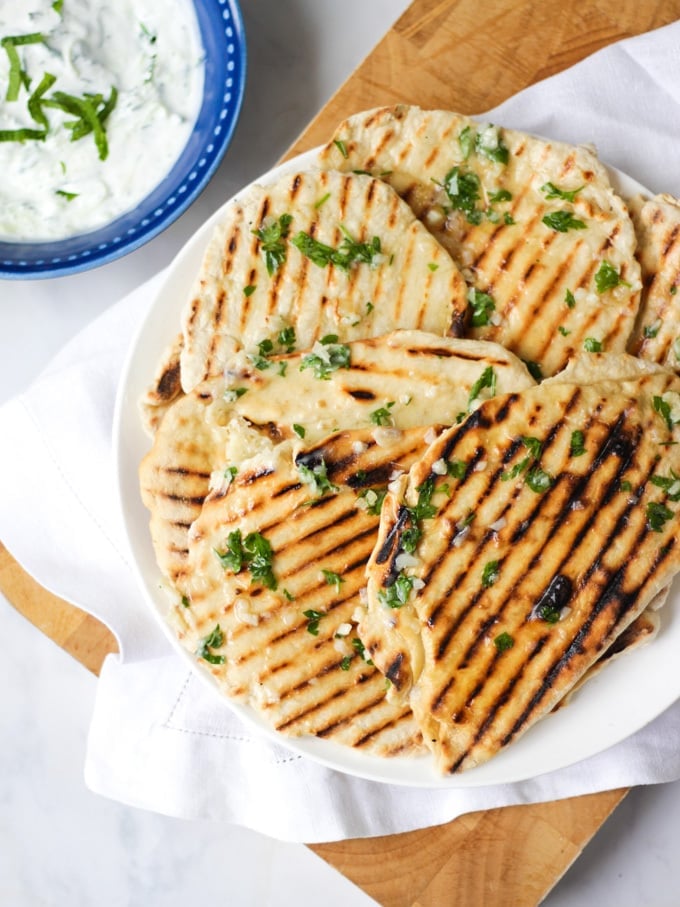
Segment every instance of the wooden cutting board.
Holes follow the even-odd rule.
[[[609,43],[662,26],[680,18],[680,0],[594,0],[415,0],[363,63],[325,106],[288,152],[287,157],[325,142],[336,123],[353,112],[398,101],[474,114],[487,110],[530,84],[562,70]],[[514,907],[535,907],[583,850],[585,845],[626,794],[625,789],[551,803],[505,808],[469,814],[443,826],[405,834],[313,846],[313,850],[386,907],[495,907],[502,904]],[[31,622],[91,670],[97,673],[106,654],[117,650],[114,638],[101,623],[41,588],[27,576],[0,543],[0,590]]]

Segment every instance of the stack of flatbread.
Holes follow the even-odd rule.
[[[667,196],[623,202],[593,150],[547,141],[447,112],[400,106],[360,113],[341,124],[312,169],[286,175],[227,204],[184,309],[177,337],[159,364],[141,409],[153,443],[140,468],[141,495],[151,514],[151,535],[169,599],[168,618],[180,640],[227,696],[247,704],[284,735],[314,735],[382,757],[431,753],[444,774],[468,769],[489,758],[561,704],[605,661],[653,637],[670,582],[680,566],[676,537],[680,479],[680,345],[676,285],[680,283],[680,204]]]

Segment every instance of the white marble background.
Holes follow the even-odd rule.
[[[262,907],[365,907],[375,903],[301,845],[284,844],[244,829],[208,823],[189,823],[135,810],[93,795],[84,786],[82,772],[86,736],[97,680],[0,600],[0,840],[0,907],[178,907],[194,903]],[[408,0],[241,0],[248,34],[249,78],[243,114],[233,145],[207,191],[171,229],[126,259],[87,274],[50,281],[0,283],[0,402],[22,389],[65,341],[113,302],[168,263],[197,226],[233,191],[270,167],[403,10]],[[679,903],[676,863],[680,845],[680,783],[633,791],[544,903],[549,907],[609,907],[672,907]]]

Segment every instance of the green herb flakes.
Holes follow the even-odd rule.
[[[309,609],[302,612],[304,617],[307,618],[307,624],[306,628],[309,633],[314,636],[318,636],[320,620],[325,616],[324,612],[317,611],[313,609]]]
[[[545,193],[546,199],[561,199],[569,202],[573,202],[577,194],[585,188],[583,185],[576,189],[572,190],[564,190],[557,187],[552,182],[548,182],[541,186],[541,191]]]
[[[322,569],[322,573],[327,584],[335,587],[336,594],[340,594],[340,587],[344,580],[338,573],[324,569]]]
[[[380,589],[378,593],[379,599],[390,608],[394,609],[398,609],[407,603],[414,585],[415,577],[400,573],[394,582],[386,588]]]
[[[468,308],[471,313],[471,324],[476,327],[480,326],[484,326],[489,323],[491,315],[495,310],[495,302],[491,295],[470,287],[467,294]]]
[[[335,145],[341,154],[344,159],[348,159],[349,156],[346,145],[343,141],[338,139],[339,140],[334,140],[333,144]]]
[[[234,402],[246,393],[248,389],[244,387],[240,387],[236,388],[230,388],[224,391],[223,395],[223,399],[227,402]]]
[[[586,453],[584,432],[579,430],[572,431],[570,442],[570,455],[576,457],[580,456]]]
[[[349,271],[354,264],[365,263],[373,267],[383,254],[380,238],[375,236],[368,242],[360,242],[354,239],[341,224],[340,228],[345,237],[337,249],[321,242],[304,231],[298,232],[290,242],[306,257],[319,267],[325,267],[332,265],[344,271]]]
[[[538,465],[534,465],[527,473],[525,477],[525,483],[534,493],[542,493],[551,487],[554,481],[552,477]]]
[[[486,563],[482,572],[482,588],[487,589],[496,583],[500,575],[500,568],[499,561],[493,560]]]
[[[623,280],[617,270],[608,262],[604,259],[601,263],[594,277],[596,289],[599,295],[620,285],[630,287],[630,284]]]
[[[603,348],[602,342],[592,337],[586,337],[583,342],[583,346],[584,350],[593,353],[602,352]]]
[[[266,224],[252,232],[260,242],[260,249],[263,254],[266,268],[271,277],[281,265],[285,262],[287,257],[286,240],[289,234],[292,217],[289,213],[284,213],[276,221]]]
[[[211,633],[203,639],[197,653],[198,656],[209,663],[215,665],[224,664],[226,660],[224,655],[216,655],[211,650],[220,648],[225,643],[224,634],[218,623]]]
[[[327,474],[327,468],[323,457],[320,462],[310,467],[301,462],[296,464],[299,475],[302,482],[310,486],[315,496],[319,497],[323,496],[327,493],[334,493],[338,491],[338,487],[331,482]]]
[[[385,407],[381,407],[370,413],[370,421],[377,426],[392,426],[394,422],[393,416],[390,410],[395,405],[394,401],[387,403]]]
[[[319,342],[315,344],[312,351],[304,356],[299,367],[301,371],[310,368],[317,379],[328,380],[331,374],[335,371],[342,368],[348,368],[350,364],[351,351],[349,345],[337,343],[337,335],[328,335]]]
[[[660,533],[663,531],[665,523],[674,517],[673,512],[664,504],[656,502],[649,502],[646,507],[647,526],[653,531]]]
[[[565,233],[571,230],[579,230],[587,228],[585,223],[574,216],[573,212],[566,210],[560,210],[545,215],[542,219],[542,223],[556,232]]]
[[[299,438],[304,439],[306,432],[305,428],[301,425],[295,423],[292,425],[292,429]]]
[[[473,402],[477,399],[482,391],[488,388],[490,391],[489,397],[493,397],[496,393],[496,374],[492,366],[487,366],[472,387],[468,399],[468,410]]]
[[[575,297],[571,290],[566,289],[565,294],[565,303],[570,309],[575,307],[576,303]]]
[[[258,532],[251,532],[243,540],[241,530],[234,530],[228,536],[225,550],[214,549],[216,555],[224,568],[236,574],[247,568],[253,581],[258,581],[267,588],[273,590],[277,588],[277,582],[272,570],[273,552],[269,541]]]
[[[494,644],[499,653],[507,651],[514,646],[514,639],[508,632],[502,632],[494,638]]]
[[[248,284],[250,285],[246,285],[243,289],[243,292],[244,296],[249,297],[254,293],[256,289],[256,285]]]

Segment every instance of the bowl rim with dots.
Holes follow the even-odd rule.
[[[238,0],[193,0],[205,58],[204,82],[201,106],[192,132],[179,157],[166,177],[136,206],[102,227],[59,240],[0,242],[0,278],[11,279],[51,278],[88,270],[115,260],[135,250],[159,234],[178,218],[203,191],[222,159],[231,141],[240,113],[246,81],[247,57],[244,24]]]

